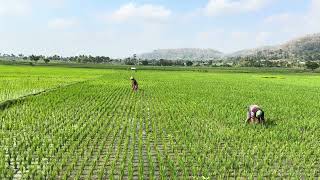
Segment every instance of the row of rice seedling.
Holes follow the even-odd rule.
[[[289,83],[283,78],[280,83],[276,80],[267,81],[253,75],[244,75],[224,74],[224,76],[208,74],[208,76],[193,80],[198,74],[182,73],[183,78],[173,76],[172,81],[149,81],[145,84],[156,82],[158,87],[151,89],[152,96],[158,100],[156,116],[161,118],[161,128],[176,140],[176,146],[171,147],[178,149],[188,147],[184,155],[191,166],[192,176],[215,177],[287,177],[291,176],[298,177],[318,176],[317,171],[317,159],[309,155],[315,153],[314,148],[319,147],[317,143],[312,137],[319,135],[313,126],[319,126],[313,113],[318,114],[319,97],[315,95],[320,85],[314,76],[313,86],[302,86],[298,77],[287,76]],[[264,126],[248,126],[244,125],[246,106],[253,103],[261,104],[266,110],[269,122]],[[297,82],[293,86],[291,83],[293,78]],[[299,131],[303,127],[304,134]],[[182,162],[183,156],[177,160]],[[256,84],[251,83],[253,78]]]
[[[98,77],[80,84],[76,84],[34,97],[9,108],[0,111],[0,168],[1,178],[26,178],[35,179],[39,178],[82,179],[145,179],[179,179],[200,178],[204,179],[221,178],[295,178],[319,177],[319,143],[316,138],[320,135],[318,129],[320,125],[318,118],[320,97],[316,95],[320,88],[319,77],[303,75],[299,76],[284,75],[281,79],[266,79],[254,74],[182,72],[172,72],[152,71],[140,72],[136,74],[141,89],[136,93],[130,92],[129,71],[115,71],[101,72],[102,77]],[[256,103],[262,106],[266,112],[267,121],[266,125],[246,125],[244,121],[246,117],[246,106]],[[313,85],[303,83],[305,79]]]
[[[34,94],[42,91],[77,82],[98,77],[105,74],[109,73],[108,71],[96,70],[76,69],[58,68],[50,67],[52,68],[44,67],[33,67],[23,66],[19,67],[15,66],[8,66],[0,65],[0,103],[4,101],[17,98],[31,94]]]

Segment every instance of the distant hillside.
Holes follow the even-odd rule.
[[[154,50],[153,52],[141,54],[137,56],[138,58],[143,59],[153,59],[160,60],[158,59],[177,60],[210,60],[218,58],[224,55],[220,52],[212,49],[208,49],[190,48],[183,48],[181,49],[164,49]]]
[[[235,53],[226,54],[225,57],[234,57],[241,56],[239,57],[249,56],[253,55],[260,51],[269,51],[274,50],[277,48],[274,46],[267,46],[263,47],[250,49],[246,49],[234,52]]]
[[[294,54],[307,53],[319,53],[320,51],[320,33],[317,34],[309,35],[308,35],[304,37],[292,40],[278,47],[279,48]]]
[[[137,56],[138,58],[152,60],[150,59],[160,60],[158,59],[175,60],[194,60],[192,61],[201,60],[205,61],[210,60],[214,60],[220,58],[224,58],[225,60],[232,59],[238,59],[249,57],[253,57],[256,59],[266,59],[271,60],[286,59],[290,60],[294,59],[305,60],[320,60],[320,33],[314,34],[305,36],[300,38],[294,39],[283,44],[276,46],[267,46],[259,48],[241,50],[230,54],[224,54],[220,52],[213,49],[186,48],[180,49],[164,49],[154,50],[153,52],[141,54]]]
[[[308,60],[320,60],[320,33],[316,34],[308,35],[307,36],[299,38],[289,41],[288,42],[278,46],[273,46],[251,49],[250,49],[239,51],[228,55],[225,57],[246,57],[250,56],[265,57],[270,57],[273,59],[281,59],[296,58]]]

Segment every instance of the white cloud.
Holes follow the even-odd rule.
[[[54,19],[48,22],[48,27],[54,29],[64,29],[71,28],[78,25],[78,21],[75,19],[59,18],[55,18],[57,19]]]
[[[209,16],[215,16],[229,14],[234,14],[246,12],[253,12],[261,9],[265,7],[270,4],[273,0],[209,0],[209,1],[205,8],[205,14]]]
[[[0,0],[0,16],[17,16],[24,15],[30,13],[31,9],[30,2],[29,4],[28,0]]]
[[[266,27],[270,28],[268,29],[274,29],[272,30],[278,33],[276,34],[281,34],[281,32],[284,37],[288,37],[290,38],[300,36],[311,33],[315,33],[320,32],[320,10],[319,12],[320,6],[320,1],[318,0],[312,0],[310,5],[306,12],[299,13],[285,13],[273,15],[266,18],[264,22]]]
[[[112,13],[109,19],[116,22],[137,21],[143,21],[152,22],[154,23],[161,22],[168,19],[171,14],[171,11],[163,6],[161,6],[149,4],[140,5],[140,6],[133,3],[129,3],[120,7],[119,9]]]
[[[73,7],[69,0],[0,0],[0,15],[23,15],[31,12],[34,18],[30,20],[33,25],[23,30],[18,29],[19,23],[13,23],[19,18],[2,18],[5,20],[12,21],[14,26],[6,28],[0,28],[0,38],[2,42],[0,46],[1,51],[11,53],[31,53],[50,55],[54,54],[69,55],[85,54],[114,56],[115,58],[160,48],[180,48],[184,47],[213,48],[224,52],[228,52],[265,45],[281,43],[296,36],[311,32],[320,31],[320,4],[320,0],[313,0],[308,11],[297,13],[284,13],[268,17],[260,23],[253,22],[250,26],[235,26],[231,21],[219,24],[214,21],[203,21],[203,14],[211,16],[236,14],[259,11],[275,0],[208,0],[207,6],[188,13],[184,12],[174,12],[164,6],[152,4],[137,4],[133,3],[125,4],[103,16],[103,21],[112,22],[106,26],[98,25],[100,21],[90,22],[86,14],[81,15],[77,14],[71,15],[72,18],[61,16],[55,19],[45,19],[56,12],[54,8],[61,8],[69,13],[77,12],[77,9],[67,9]],[[73,28],[83,24],[88,24],[88,28]],[[113,22],[124,23],[118,26]],[[192,23],[199,25],[191,27]],[[34,42],[31,47],[30,42]],[[271,13],[267,10],[266,14]]]

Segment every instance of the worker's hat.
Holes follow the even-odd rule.
[[[135,77],[131,76],[130,79],[133,80],[134,78]]]
[[[259,118],[261,117],[263,113],[262,110],[258,110],[256,113],[256,117]]]

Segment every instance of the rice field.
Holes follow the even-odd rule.
[[[40,92],[46,90],[86,80],[98,77],[104,74],[103,71],[82,69],[82,70],[67,68],[50,68],[49,70],[45,67],[16,66],[0,66],[0,102],[10,99],[18,98],[23,96]]]
[[[0,96],[1,102],[25,96],[0,110],[0,178],[7,179],[218,179],[237,178],[241,179],[286,178],[306,179],[320,176],[320,124],[319,120],[320,112],[320,76],[306,73],[270,73],[205,72],[142,70],[133,74],[138,81],[140,90],[136,93],[132,92],[129,78],[133,73],[127,70],[112,70],[48,67],[0,66]],[[267,121],[265,125],[249,125],[245,123],[247,106],[251,104],[258,104],[264,109]],[[29,95],[41,91],[45,92],[35,95]]]

